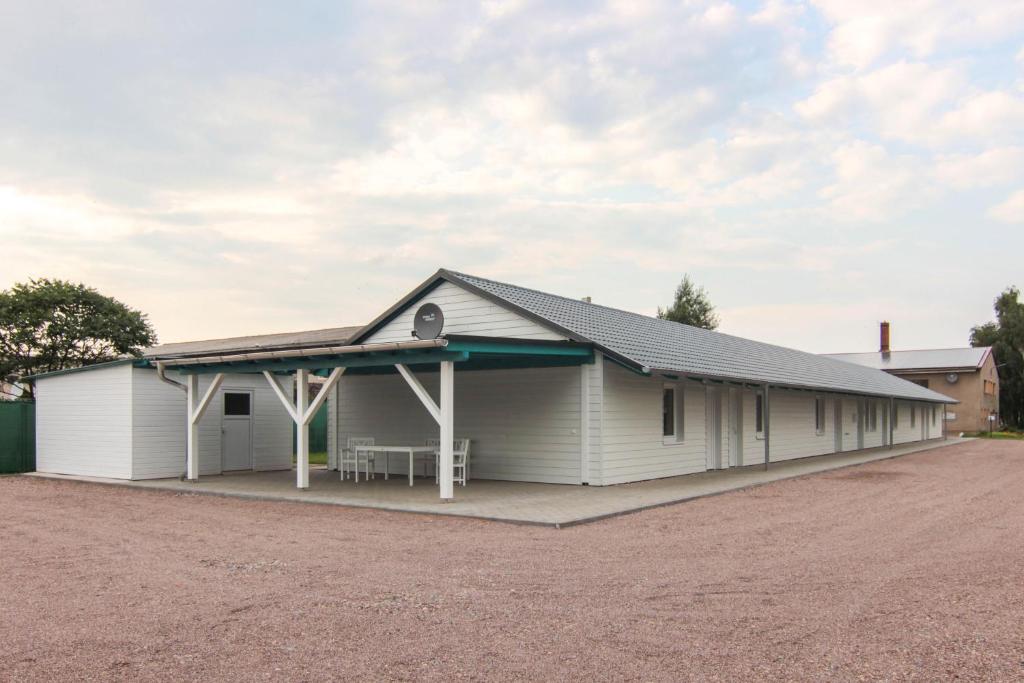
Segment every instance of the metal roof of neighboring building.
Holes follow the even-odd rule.
[[[417,291],[427,291],[440,278],[467,286],[470,290],[566,334],[569,338],[592,343],[611,356],[637,368],[743,382],[875,395],[938,402],[957,402],[948,397],[889,374],[844,361],[703,329],[451,271],[442,270]],[[363,335],[378,323],[379,319],[363,330]],[[402,301],[407,302],[418,296],[415,292]]]
[[[237,352],[259,350],[271,350],[312,346],[337,345],[345,344],[361,328],[355,326],[314,330],[207,340],[162,344],[143,351],[143,357],[148,359],[161,358],[173,358],[214,353]]]
[[[826,357],[886,371],[909,371],[974,370],[980,368],[991,351],[991,347],[969,347],[965,348],[936,349],[880,352],[824,354]]]

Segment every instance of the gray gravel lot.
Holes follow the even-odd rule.
[[[977,441],[561,530],[346,508],[195,496],[20,477],[0,477],[0,680],[156,679],[335,680],[339,679],[724,680],[762,678],[815,680],[908,679],[1022,680],[1024,673],[1024,442]]]

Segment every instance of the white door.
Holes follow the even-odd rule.
[[[223,395],[222,440],[222,471],[252,470],[252,391],[226,390]]]
[[[842,451],[850,451],[859,449],[860,429],[860,417],[858,407],[859,402],[855,399],[841,399],[842,411]]]
[[[707,424],[706,428],[707,450],[707,461],[706,466],[709,470],[722,468],[722,416],[721,393],[718,388],[709,386],[706,390],[706,414]]]
[[[741,466],[743,463],[743,430],[742,425],[743,395],[741,390],[735,389],[730,389],[730,431],[729,438],[730,466]]]

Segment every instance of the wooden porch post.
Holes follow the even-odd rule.
[[[296,457],[297,489],[309,489],[309,459],[308,422],[302,418],[296,421]],[[308,406],[308,370],[299,368],[296,372],[296,414],[301,417],[305,416]]]
[[[440,471],[440,498],[445,502],[453,500],[453,456],[454,434],[454,361],[440,361],[440,402],[439,409],[440,417],[439,421],[440,451],[439,465]]]
[[[192,374],[187,376],[186,386],[187,390],[187,400],[186,419],[187,439],[186,446],[187,450],[186,467],[186,477],[188,481],[197,481],[199,476],[198,455],[197,449],[198,445],[198,424],[193,419],[194,408],[198,394],[199,375]]]

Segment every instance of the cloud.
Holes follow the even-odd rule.
[[[1024,223],[1024,190],[1020,190],[1010,195],[1006,200],[990,209],[988,215],[997,220],[1007,223],[1013,223],[1017,224]]]
[[[870,66],[886,56],[895,54],[914,59],[928,58],[943,49],[985,47],[1015,36],[1024,18],[1024,3],[1019,0],[908,0],[901,2],[882,0],[810,0],[833,26],[827,41],[830,55],[837,63],[863,69]]]

